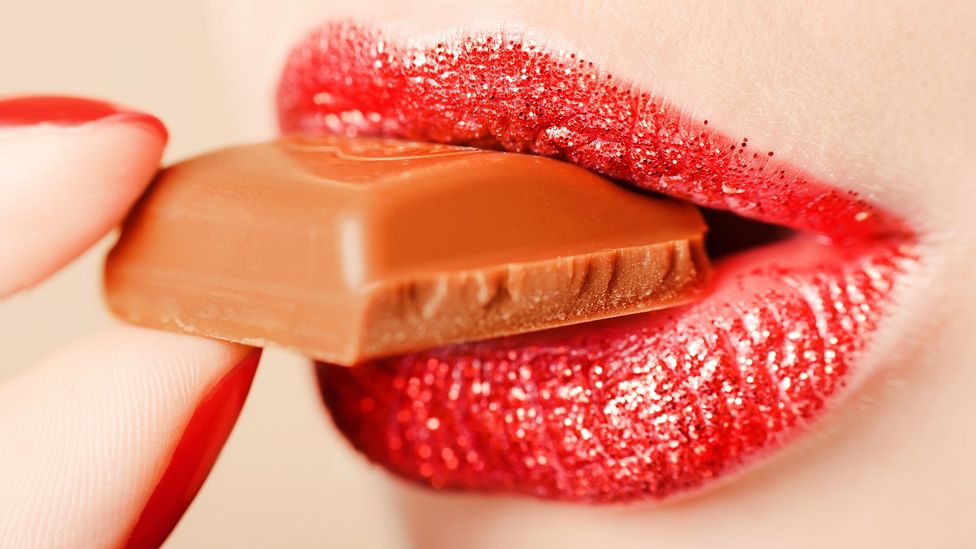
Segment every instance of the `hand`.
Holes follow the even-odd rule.
[[[0,547],[56,547],[155,546],[164,541],[202,484],[238,416],[254,374],[260,351],[238,345],[130,327],[117,327],[63,351],[0,386]],[[63,98],[23,98],[0,101],[0,299],[36,284],[72,260],[118,224],[156,172],[168,136],[158,119],[97,101]]]

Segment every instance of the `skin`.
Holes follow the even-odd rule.
[[[905,4],[822,2],[805,6],[741,3],[692,6],[651,2],[496,1],[407,3],[361,0],[351,9],[338,2],[294,0],[280,2],[212,0],[213,38],[228,79],[227,96],[239,103],[242,139],[273,136],[273,86],[288,46],[315,22],[346,15],[386,25],[403,36],[421,39],[454,29],[508,28],[525,31],[556,47],[566,47],[702,116],[727,134],[742,136],[842,188],[851,189],[903,216],[920,230],[922,259],[866,361],[877,374],[819,429],[750,473],[686,499],[656,506],[582,507],[514,498],[433,493],[392,481],[414,545],[424,547],[876,547],[965,547],[976,539],[970,504],[976,492],[974,431],[976,370],[969,368],[976,300],[970,281],[976,279],[976,216],[972,215],[970,159],[976,157],[971,128],[976,120],[976,9],[963,2]],[[148,504],[162,497],[146,540],[163,537],[188,501],[154,494],[186,491],[165,484],[190,426],[209,397],[233,412],[193,446],[218,447],[230,428],[255,368],[245,347],[131,328],[118,328],[58,354],[0,387],[0,546],[114,546],[127,541]],[[37,283],[71,260],[119,221],[156,168],[165,142],[160,136],[116,123],[71,128],[0,128],[0,209],[29,215],[0,215],[0,235],[18,234],[20,247],[0,247],[0,298]],[[178,467],[191,468],[208,459],[197,456]],[[33,249],[46,249],[44,258],[21,253]],[[92,195],[107,201],[91,207]]]
[[[252,379],[257,361],[256,352],[243,346],[131,327],[117,327],[73,345],[0,385],[0,531],[0,547],[106,547],[123,545],[134,533],[139,540],[160,540],[169,532],[197,489],[234,423]],[[117,225],[156,171],[166,139],[158,129],[116,117],[68,127],[48,124],[0,126],[0,266],[0,300],[36,284],[53,274]],[[148,508],[150,520],[140,519]]]
[[[761,150],[767,149],[840,188],[851,189],[907,219],[920,232],[922,264],[909,278],[864,365],[876,374],[816,430],[752,472],[689,498],[667,504],[593,508],[512,498],[434,493],[394,482],[413,544],[424,547],[690,547],[957,546],[976,539],[970,504],[976,485],[970,465],[976,456],[971,419],[976,373],[969,367],[976,297],[970,283],[976,273],[976,216],[972,215],[970,159],[976,157],[971,128],[976,121],[976,33],[976,9],[963,2],[922,3],[834,2],[792,5],[745,2],[692,5],[663,2],[508,1],[403,3],[390,0],[362,0],[353,7],[323,0],[248,3],[212,0],[215,40],[222,48],[230,95],[238,100],[245,133],[262,137],[273,133],[273,91],[282,60],[290,45],[316,23],[341,16],[378,24],[403,39],[430,42],[459,28],[466,33],[502,28],[521,31],[552,48],[567,48],[618,76],[640,84],[732,136],[746,137]]]

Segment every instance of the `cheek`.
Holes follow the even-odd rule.
[[[231,129],[234,140],[257,140],[271,138],[277,133],[274,109],[274,90],[285,58],[294,41],[316,23],[335,15],[334,11],[341,7],[340,3],[327,1],[287,0],[271,3],[260,0],[208,0],[205,11],[206,27],[211,41],[215,67],[224,85],[223,95],[228,101],[219,108],[224,110],[228,120],[232,121]]]

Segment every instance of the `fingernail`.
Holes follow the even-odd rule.
[[[168,133],[164,124],[154,116],[100,100],[63,96],[25,96],[4,99],[0,99],[0,127],[8,126],[25,126],[45,124],[63,127],[73,127],[100,121],[120,121],[143,125],[159,133],[164,139],[168,139]]]
[[[158,547],[164,542],[196,495],[213,466],[240,413],[255,373],[261,350],[255,349],[212,388],[197,407],[175,449],[170,462],[150,497],[126,543],[126,548]]]

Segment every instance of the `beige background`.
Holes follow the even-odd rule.
[[[239,423],[204,488],[168,542],[166,547],[399,547],[401,526],[385,501],[389,483],[382,473],[362,463],[336,435],[317,398],[309,365],[301,358],[270,351],[265,357]],[[164,2],[133,2],[125,0],[1,0],[0,5],[0,95],[41,92],[92,95],[140,108],[160,116],[171,129],[169,161],[237,140],[244,131],[227,100],[229,90],[221,79],[207,34],[206,5],[198,0],[171,0]],[[100,261],[111,242],[110,238],[40,287],[0,304],[0,382],[59,348],[111,324],[101,305],[99,290]],[[271,121],[272,106],[257,105]]]

